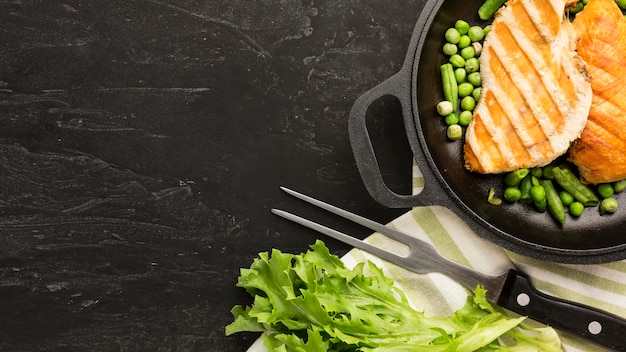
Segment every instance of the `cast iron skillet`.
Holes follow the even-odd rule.
[[[444,40],[444,31],[461,18],[473,24],[487,25],[477,17],[477,9],[482,2],[462,0],[432,0],[427,1],[415,27],[403,65],[399,72],[361,96],[356,100],[350,113],[349,134],[356,162],[365,185],[372,197],[384,206],[396,208],[437,205],[447,207],[467,222],[470,227],[480,235],[505,248],[523,255],[543,260],[566,263],[600,263],[626,259],[626,202],[622,201],[618,211],[611,215],[600,216],[596,208],[587,209],[579,219],[568,216],[565,226],[558,225],[547,213],[539,213],[522,204],[491,205],[486,201],[489,188],[494,187],[502,195],[502,176],[482,175],[464,170],[461,141],[451,142],[447,140],[442,119],[436,115],[435,105],[443,99],[439,66],[445,61],[441,51]],[[401,103],[405,127],[414,157],[424,176],[425,183],[423,191],[416,195],[400,195],[390,190],[383,179],[367,129],[365,118],[369,106],[378,99],[388,95],[395,96]]]

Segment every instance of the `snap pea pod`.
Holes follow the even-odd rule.
[[[497,11],[506,1],[507,0],[486,0],[481,6],[478,11],[479,16],[482,20],[486,20],[491,18]]]
[[[586,206],[594,206],[598,205],[599,201],[598,199],[591,189],[582,183],[569,169],[560,167],[555,167],[553,171],[556,182],[564,189],[570,193],[574,198],[582,203]]]
[[[454,67],[449,63],[444,63],[440,68],[443,85],[443,92],[445,100],[446,100],[452,103],[453,109],[455,112],[458,107],[458,85],[454,71]]]
[[[547,208],[550,214],[558,221],[562,224],[564,224],[566,219],[566,215],[564,206],[554,185],[551,180],[541,180],[540,183],[543,187],[545,191],[545,195],[547,203]]]

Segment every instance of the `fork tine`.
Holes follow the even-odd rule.
[[[380,258],[392,262],[401,263],[405,261],[407,257],[402,257],[385,250],[353,237],[328,227],[312,221],[293,214],[279,209],[271,209],[272,213],[321,233],[359,249],[363,250]]]
[[[349,220],[373,230],[405,244],[410,247],[415,238],[401,232],[379,223],[342,209],[324,202],[298,192],[282,186],[280,188],[287,193],[308,203],[312,204],[339,216]]]

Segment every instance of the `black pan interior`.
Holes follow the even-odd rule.
[[[487,25],[477,17],[477,10],[482,1],[449,0],[440,2],[441,6],[434,16],[432,22],[427,22],[423,32],[413,34],[422,36],[423,41],[417,48],[418,60],[414,63],[413,84],[412,90],[416,128],[421,141],[423,150],[432,165],[430,165],[443,183],[449,185],[452,195],[467,212],[497,229],[497,234],[505,241],[512,241],[532,249],[542,247],[559,251],[596,251],[600,254],[605,250],[624,246],[626,242],[626,198],[622,195],[617,196],[620,206],[617,213],[601,216],[597,208],[588,208],[580,218],[568,217],[565,225],[561,226],[554,221],[548,213],[539,213],[523,204],[505,204],[498,206],[490,205],[487,201],[488,189],[493,186],[501,196],[503,191],[502,176],[489,176],[468,172],[463,166],[462,141],[450,142],[445,135],[445,125],[442,118],[436,114],[435,105],[443,99],[439,67],[446,59],[441,52],[445,30],[453,25],[457,19],[464,19],[472,24]]]

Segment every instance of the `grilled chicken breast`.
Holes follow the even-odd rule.
[[[496,14],[489,33],[486,37],[481,57],[482,95],[474,112],[474,117],[466,132],[464,151],[466,169],[482,173],[499,173],[524,168],[546,165],[567,151],[571,142],[579,137],[586,123],[592,96],[591,86],[586,73],[585,64],[575,52],[577,35],[572,24],[565,17],[565,8],[577,2],[573,0],[509,0],[503,8]]]
[[[577,47],[580,56],[586,61],[591,80],[591,85],[593,92],[592,104],[587,124],[579,140],[574,143],[568,155],[570,161],[577,165],[582,180],[589,183],[599,183],[615,181],[626,178],[626,85],[624,80],[626,76],[626,56],[623,51],[626,46],[626,21],[614,0],[591,0],[577,16],[573,23],[580,36],[580,41]]]

